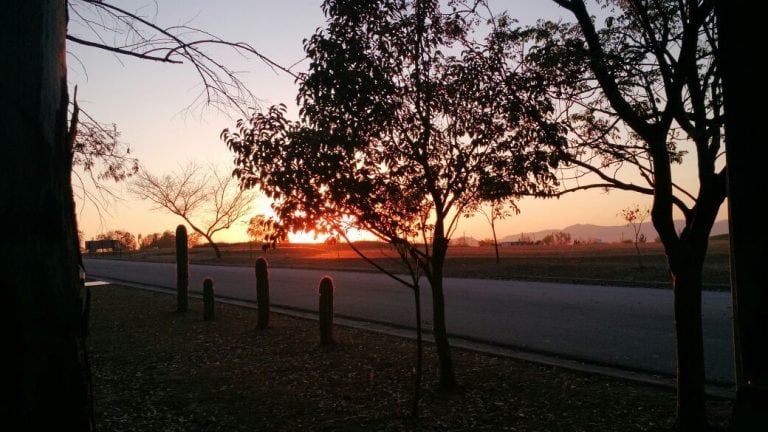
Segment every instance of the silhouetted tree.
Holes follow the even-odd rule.
[[[335,248],[337,252],[337,259],[340,258],[339,239],[340,241],[339,235],[333,234],[329,235],[328,235],[324,242],[324,243],[329,249],[333,249]]]
[[[627,1],[610,0],[598,2],[607,16],[602,23],[591,16],[583,0],[553,0],[574,15],[577,24],[544,22],[537,25],[536,44],[527,59],[550,74],[553,80],[551,96],[559,105],[569,132],[571,156],[568,161],[573,169],[568,174],[579,181],[566,186],[562,193],[593,188],[615,188],[654,196],[650,215],[667,254],[674,292],[678,398],[677,403],[678,423],[681,430],[702,430],[706,427],[704,360],[701,309],[702,268],[707,249],[709,233],[726,194],[724,162],[721,157],[723,120],[720,72],[714,57],[718,45],[712,2],[695,0]],[[674,166],[681,163],[688,152],[695,153],[697,190],[688,190],[676,181]],[[674,212],[680,212],[686,221],[681,233],[674,226]],[[627,169],[635,169],[635,177],[625,176]]]
[[[130,157],[130,146],[126,143],[119,140],[120,134],[115,124],[106,124],[100,123],[94,119],[73,102],[73,109],[79,111],[79,117],[77,125],[77,132],[73,148],[73,167],[81,167],[96,182],[103,180],[122,181],[138,171],[138,159]]]
[[[512,202],[507,202],[499,200],[492,200],[485,205],[482,205],[478,208],[478,212],[483,215],[483,216],[490,225],[492,232],[492,243],[495,252],[496,264],[500,264],[500,258],[499,247],[496,230],[496,222],[512,215],[512,211],[519,215],[519,208]]]
[[[269,248],[275,248],[279,240],[281,240],[279,234],[276,230],[274,221],[261,214],[258,214],[250,218],[247,224],[246,232],[249,238],[252,242],[257,241],[263,242],[262,247],[265,251]]]
[[[645,238],[643,234],[641,234],[642,224],[650,213],[649,208],[642,208],[637,204],[620,210],[619,214],[633,230],[633,242],[635,246],[638,262],[638,267],[643,268],[641,254],[639,247],[639,243],[645,243]]]
[[[567,245],[571,243],[571,236],[569,233],[562,231],[558,232],[553,232],[544,236],[541,241],[542,244],[547,245]]]
[[[175,248],[175,232],[167,230],[162,233],[154,233],[146,235],[142,240],[141,247],[142,249],[149,248]],[[189,244],[190,247],[195,244]]]
[[[572,240],[572,235],[567,232],[563,231],[559,231],[561,232],[554,233],[554,244],[559,245],[567,245],[571,244]]]
[[[489,178],[480,186],[483,197],[488,201],[486,203],[482,203],[477,207],[477,212],[481,214],[491,227],[491,232],[493,235],[493,247],[496,254],[496,265],[502,261],[499,255],[499,243],[496,234],[496,222],[506,218],[515,214],[520,214],[520,210],[513,200],[509,199],[510,192],[507,185],[495,178]]]
[[[289,71],[264,56],[248,43],[225,41],[206,31],[187,25],[164,26],[157,23],[142,10],[147,5],[138,5],[136,10],[119,6],[110,1],[98,0],[69,0],[67,4],[70,20],[67,37],[70,43],[109,51],[116,54],[151,61],[173,64],[184,63],[193,67],[199,78],[201,86],[190,107],[212,106],[222,110],[234,109],[244,114],[246,107],[254,106],[258,101],[240,79],[239,74],[212,56],[209,50],[227,48],[242,54],[254,56],[276,70]],[[77,134],[73,150],[74,186],[79,205],[92,204],[99,213],[113,201],[120,199],[109,186],[109,182],[120,182],[138,172],[138,160],[130,155],[130,147],[119,139],[119,132],[114,124],[106,124],[95,119],[79,106],[75,97],[71,104],[72,110],[79,114],[76,124]]]
[[[768,182],[761,164],[768,158],[762,126],[767,116],[765,104],[755,102],[757,96],[765,93],[765,71],[761,55],[755,55],[763,50],[763,22],[761,14],[755,12],[755,4],[742,0],[715,1],[719,40],[718,62],[722,71],[725,120],[726,155],[728,167],[729,220],[731,249],[731,285],[733,301],[736,383],[737,389],[731,426],[731,431],[740,432],[768,429],[768,353],[765,348],[768,332],[766,321],[768,314],[768,298],[765,294],[768,278],[765,268],[764,248],[768,241],[768,232],[764,228],[765,223],[761,197],[768,195]]]
[[[83,46],[97,48],[121,55],[168,64],[187,64],[193,68],[199,79],[201,86],[191,106],[212,106],[226,111],[234,109],[244,114],[258,101],[240,78],[240,74],[220,61],[211,53],[210,49],[229,49],[239,54],[253,56],[273,69],[295,76],[292,72],[273,61],[245,42],[233,42],[224,40],[209,32],[189,25],[161,25],[151,19],[142,11],[143,5],[131,10],[104,0],[69,0],[67,4],[71,21],[66,37],[69,42]]]
[[[20,430],[57,430],[89,431],[93,429],[92,401],[85,343],[84,290],[78,273],[79,251],[71,178],[75,133],[67,118],[68,97],[65,55],[67,20],[66,1],[32,2],[22,1],[4,4],[0,19],[0,56],[8,63],[3,72],[0,111],[0,129],[2,133],[3,168],[0,172],[0,192],[3,198],[0,215],[3,221],[13,221],[0,249],[0,262],[6,315],[5,376],[3,386],[3,423]]]
[[[196,164],[189,164],[178,172],[160,177],[152,174],[146,170],[141,170],[130,184],[129,189],[136,197],[152,202],[156,209],[164,209],[182,218],[197,233],[207,240],[214,250],[217,258],[221,259],[221,251],[212,238],[218,232],[229,228],[237,221],[249,212],[256,193],[239,188],[236,180],[232,177],[223,175],[211,168],[209,174],[204,173]]]
[[[120,134],[115,124],[102,124],[94,119],[78,105],[75,94],[71,106],[72,116],[77,116],[76,126],[77,132],[73,147],[73,189],[77,202],[81,209],[90,203],[100,215],[111,203],[119,198],[109,184],[121,182],[130,177],[138,171],[138,160],[130,155],[130,147],[124,142],[119,140]]]
[[[237,173],[245,187],[258,187],[275,200],[274,211],[286,229],[338,232],[343,238],[349,225],[366,231],[395,246],[413,276],[423,272],[431,285],[434,333],[439,362],[441,388],[452,389],[457,385],[447,336],[443,288],[443,268],[450,239],[461,216],[485,200],[480,185],[490,176],[501,178],[508,185],[507,196],[546,188],[555,180],[548,170],[557,163],[546,143],[557,143],[559,130],[541,120],[553,107],[541,96],[536,77],[520,75],[508,61],[520,49],[514,36],[473,41],[475,17],[471,10],[442,10],[436,1],[330,1],[322,3],[328,23],[304,43],[310,61],[309,72],[301,77],[299,94],[302,122],[287,121],[284,107],[274,107],[237,122],[237,132],[224,131],[221,136],[236,155]],[[400,282],[418,288],[418,278]],[[494,25],[508,26],[508,19]]]
[[[173,64],[186,64],[192,67],[200,81],[199,91],[188,108],[214,107],[222,111],[235,110],[244,115],[247,108],[255,105],[259,102],[241,80],[238,73],[212,55],[211,50],[229,49],[243,55],[254,56],[274,70],[279,70],[294,76],[291,72],[264,56],[248,43],[226,41],[206,31],[187,24],[166,26],[157,23],[143,11],[145,4],[132,9],[101,0],[68,0],[67,5],[70,19],[67,39],[72,44],[104,50],[123,56],[129,56],[149,61]],[[109,182],[120,182],[139,172],[138,160],[130,155],[130,146],[119,139],[120,134],[115,124],[102,123],[91,116],[79,106],[76,99],[77,91],[75,86],[75,97],[71,105],[77,133],[73,148],[73,169],[74,189],[79,205],[91,204],[99,214],[114,201],[121,198],[109,187]]]
[[[105,233],[98,234],[96,237],[97,240],[104,240],[108,239],[117,240],[121,243],[123,249],[130,250],[134,250],[138,248],[136,238],[132,233],[120,230],[113,230]]]
[[[3,386],[4,422],[22,430],[60,430],[88,431],[94,428],[89,369],[85,346],[84,296],[78,272],[79,250],[72,182],[72,175],[79,110],[74,109],[68,123],[68,97],[66,67],[66,39],[80,43],[153,60],[178,63],[178,56],[187,59],[204,80],[205,89],[227,96],[236,88],[225,84],[225,78],[237,76],[209,57],[194,56],[209,40],[218,45],[225,43],[205,32],[190,33],[184,26],[161,27],[101,0],[16,1],[3,6],[0,18],[0,57],[14,63],[3,72],[0,111],[4,168],[0,174],[0,192],[8,205],[0,206],[2,221],[15,221],[0,251],[6,305],[10,311],[7,380]],[[106,13],[116,23],[138,23],[168,35],[162,48],[159,40],[145,39],[139,44],[122,37],[96,39],[128,41],[124,46],[111,46],[86,40],[68,32],[68,15],[77,19],[81,16],[74,8],[84,5]],[[107,25],[89,25],[90,30],[107,33],[117,28]],[[267,61],[246,44],[229,44],[236,49],[250,52]],[[234,103],[238,99],[231,97],[225,100]]]

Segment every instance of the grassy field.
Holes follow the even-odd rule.
[[[493,247],[450,247],[448,255],[445,274],[449,277],[559,281],[589,284],[607,284],[635,286],[666,287],[670,285],[665,255],[661,243],[642,243],[640,264],[633,244],[621,243],[560,246],[515,246],[501,248],[501,262],[496,265]],[[247,244],[222,245],[223,257],[218,261],[210,247],[195,247],[190,252],[190,260],[194,263],[250,266],[260,256],[266,257],[272,267],[362,271],[377,271],[362,259],[347,245],[328,246],[320,244],[286,244],[265,253]],[[705,289],[722,290],[729,289],[729,244],[727,239],[717,239],[710,242],[703,278]],[[404,270],[392,248],[386,244],[366,242],[357,245],[365,254],[387,269],[398,273]],[[121,254],[123,259],[165,262],[174,262],[175,255],[174,249],[154,249]]]

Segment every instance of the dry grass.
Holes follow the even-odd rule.
[[[414,341],[347,328],[336,328],[337,345],[332,350],[319,349],[317,322],[273,314],[269,331],[256,331],[256,310],[218,304],[216,321],[202,321],[202,302],[192,298],[188,314],[176,314],[173,296],[114,286],[94,287],[90,342],[98,430],[117,431],[393,431],[665,431],[673,425],[675,392],[671,390],[457,349],[453,352],[461,387],[456,394],[437,393],[431,384],[436,376],[435,355],[428,346],[421,420],[415,424],[408,416],[413,384]],[[719,430],[724,430],[731,407],[730,401],[710,400],[709,417]]]
[[[641,244],[641,268],[633,244],[611,243],[578,245],[560,247],[542,246],[521,246],[501,248],[501,262],[496,265],[493,247],[450,247],[446,265],[446,276],[497,279],[511,279],[557,281],[638,286],[669,286],[670,281],[667,263],[662,246],[657,243]],[[272,267],[307,268],[317,268],[328,270],[375,271],[372,266],[361,259],[346,245],[335,246],[286,244],[265,254]],[[705,288],[723,290],[729,287],[729,249],[728,240],[712,240],[710,245],[703,275]],[[263,253],[245,244],[223,245],[223,260],[216,260],[210,247],[194,248],[189,252],[192,263],[234,265],[250,265]],[[403,270],[392,249],[385,244],[368,242],[358,245],[367,255],[389,270],[397,272]],[[123,259],[172,262],[176,257],[173,249],[141,251],[123,255]]]

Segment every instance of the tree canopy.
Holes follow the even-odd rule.
[[[132,233],[122,230],[111,230],[104,233],[101,233],[96,236],[96,240],[117,240],[121,243],[122,249],[129,250],[133,250],[137,249],[139,245],[138,245],[136,237]]]
[[[595,2],[608,17],[599,21],[590,14],[585,0],[553,0],[573,15],[576,23],[542,22],[532,28],[532,48],[526,55],[526,62],[551,80],[550,97],[558,105],[563,124],[567,126],[569,142],[563,175],[566,180],[562,193],[594,188],[615,188],[653,196],[651,218],[665,249],[674,288],[679,426],[683,430],[702,430],[706,429],[705,380],[701,305],[702,271],[711,229],[726,195],[726,173],[722,147],[723,125],[721,76],[716,59],[718,40],[712,2],[663,0],[600,0]],[[695,170],[694,184],[684,184],[676,167],[685,161]],[[685,227],[679,233],[674,225],[676,211],[685,218]],[[686,160],[691,152],[696,161]]]
[[[515,37],[489,37],[481,41],[471,40],[477,25],[473,15],[440,10],[436,2],[372,1],[365,2],[327,1],[323,6],[328,18],[328,27],[317,32],[304,43],[310,62],[309,72],[301,76],[299,95],[301,122],[286,119],[284,106],[274,106],[237,123],[237,131],[224,130],[222,137],[236,156],[236,173],[245,187],[260,187],[269,197],[277,199],[275,211],[287,228],[302,230],[335,230],[347,221],[384,239],[421,237],[429,226],[425,221],[458,215],[484,199],[482,186],[493,181],[505,185],[504,196],[541,191],[556,183],[549,170],[558,160],[550,150],[559,142],[556,126],[543,120],[552,109],[535,77],[516,72],[510,62],[519,46]],[[424,22],[419,25],[417,4],[423,4]],[[445,232],[451,232],[456,219],[451,218]]]
[[[557,166],[561,132],[558,125],[547,120],[553,108],[546,96],[542,78],[520,69],[512,59],[518,58],[522,40],[514,31],[500,32],[496,28],[510,29],[512,22],[505,16],[493,20],[488,27],[481,27],[472,5],[446,8],[435,1],[374,0],[368,1],[329,0],[322,3],[328,24],[305,41],[310,70],[299,78],[300,121],[287,120],[284,106],[274,106],[247,119],[238,121],[236,131],[223,130],[222,138],[235,154],[236,173],[244,187],[258,187],[276,201],[273,208],[284,230],[344,233],[349,227],[365,230],[397,246],[412,272],[422,272],[429,280],[433,296],[435,335],[441,360],[441,384],[448,388],[456,385],[449,356],[442,305],[442,269],[448,243],[462,215],[477,208],[483,201],[551,191],[556,181],[551,169]]]
[[[552,84],[550,95],[557,104],[569,134],[569,151],[565,160],[572,168],[563,178],[579,180],[565,183],[565,192],[594,188],[615,188],[656,196],[652,211],[658,215],[654,221],[659,234],[672,240],[678,238],[670,217],[674,207],[688,222],[687,233],[693,228],[706,238],[706,222],[693,224],[701,207],[717,209],[725,197],[725,175],[722,137],[723,127],[721,78],[715,59],[717,41],[712,3],[665,1],[601,1],[607,15],[602,23],[592,18],[583,0],[554,0],[573,14],[577,23],[540,22],[531,34],[533,46],[527,54],[528,64],[540,69]],[[691,184],[684,184],[674,169],[692,152],[696,159],[697,182],[703,189],[697,192]]]

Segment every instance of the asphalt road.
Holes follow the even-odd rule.
[[[674,375],[674,325],[671,290],[514,281],[447,278],[444,286],[448,330],[451,335],[555,356],[669,376]],[[382,274],[334,271],[331,275],[336,285],[334,310],[337,314],[401,326],[415,327],[413,292]],[[703,292],[706,375],[708,382],[726,385],[733,383],[731,294],[723,292]],[[85,259],[87,276],[175,289],[175,265],[99,259]],[[274,268],[270,272],[270,299],[272,304],[315,311],[318,303],[317,286],[324,271]],[[254,268],[201,265],[191,265],[190,292],[200,292],[204,277],[213,277],[217,295],[256,301]],[[424,325],[428,329],[431,325],[431,301],[428,284],[424,279],[422,293]]]

